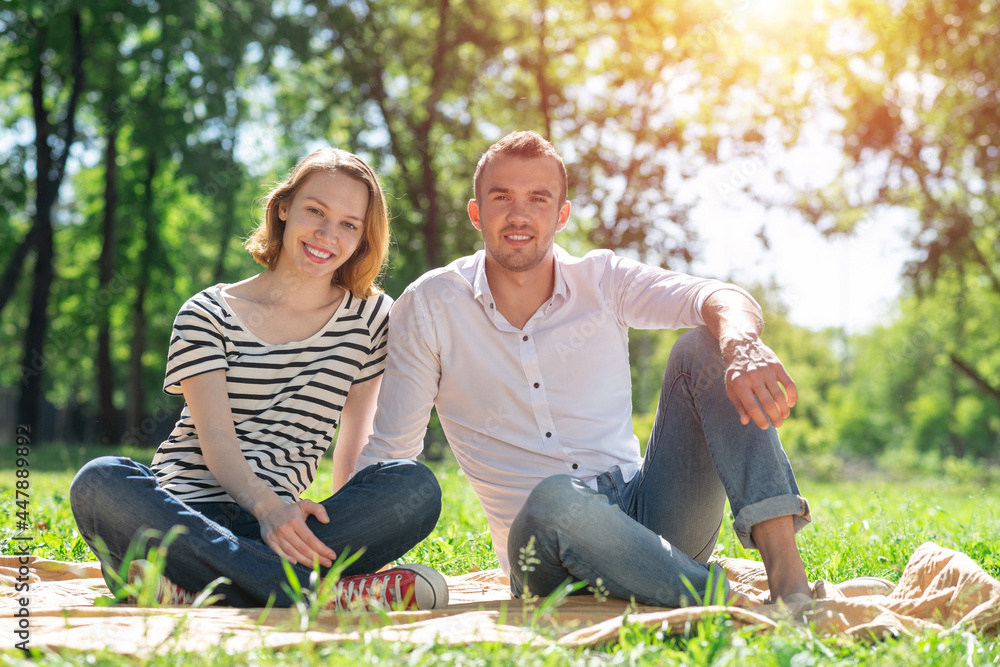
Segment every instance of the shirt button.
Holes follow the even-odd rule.
[[[579,467],[577,463],[573,463],[572,465],[572,469],[576,470]]]
[[[493,309],[495,308],[493,307],[495,307],[493,303],[490,303],[490,308]]]
[[[546,432],[545,436],[547,437],[547,438],[552,436],[551,432]]]
[[[522,339],[524,341],[528,341],[529,337],[528,335],[524,335]]]
[[[538,384],[537,382],[533,384],[534,389],[535,388],[539,388],[539,383]]]

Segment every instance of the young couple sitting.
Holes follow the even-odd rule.
[[[740,542],[761,552],[773,599],[811,594],[794,535],[810,518],[776,431],[796,401],[795,385],[776,356],[760,339],[763,322],[757,303],[739,287],[655,268],[600,250],[575,258],[553,243],[570,216],[565,165],[553,146],[533,132],[515,132],[495,143],[479,160],[468,210],[485,248],[421,276],[395,302],[375,286],[388,250],[389,226],[384,196],[373,170],[353,153],[327,147],[309,155],[267,196],[263,221],[245,245],[266,270],[239,283],[214,285],[190,298],[177,314],[168,353],[164,391],[186,399],[181,416],[149,467],[124,457],[101,457],[84,466],[70,488],[72,508],[81,534],[100,560],[109,584],[116,592],[127,579],[151,581],[161,601],[182,604],[210,586],[220,603],[236,606],[291,606],[289,570],[304,589],[337,572],[331,606],[368,605],[428,609],[448,604],[445,579],[427,564],[391,565],[431,533],[439,518],[442,494],[433,473],[418,461],[431,408],[437,409],[448,443],[485,509],[500,567],[509,574],[512,594],[547,595],[569,581],[600,585],[609,595],[672,608],[690,603],[689,586],[701,595],[720,581],[732,603],[749,603],[729,590],[720,567],[707,563],[719,536],[727,496]],[[632,428],[628,328],[691,328],[671,350],[651,438],[643,456]],[[336,433],[333,488],[322,502],[301,499]],[[147,549],[167,545],[161,573],[144,559]],[[536,562],[527,574],[518,565],[518,554],[531,542]]]

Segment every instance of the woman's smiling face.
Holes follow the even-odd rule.
[[[275,270],[291,271],[309,278],[325,278],[332,283],[338,268],[344,264],[358,248],[364,236],[364,223],[369,201],[368,189],[365,184],[342,173],[319,171],[309,176],[298,190],[290,202],[280,202],[278,212],[279,218],[285,222],[282,247]]]

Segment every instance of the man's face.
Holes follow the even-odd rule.
[[[570,205],[569,201],[560,201],[561,181],[558,163],[551,157],[527,158],[500,156],[492,161],[481,176],[482,200],[469,200],[469,214],[474,226],[482,232],[488,258],[496,268],[512,272],[525,272],[536,268],[552,257],[552,250],[555,233],[564,227],[569,217]]]

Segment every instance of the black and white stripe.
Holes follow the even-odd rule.
[[[265,344],[248,331],[227,306],[219,286],[213,286],[188,299],[176,317],[168,353],[164,392],[180,396],[180,381],[218,368],[226,371],[228,395],[238,438],[245,457],[256,475],[269,483],[277,494],[295,501],[314,479],[319,460],[331,444],[350,385],[375,378],[384,371],[389,311],[393,299],[383,294],[362,301],[348,293],[338,311],[321,331],[304,341],[278,345]],[[205,464],[187,404],[169,437],[160,446],[151,465],[161,486],[185,502],[232,502]]]

